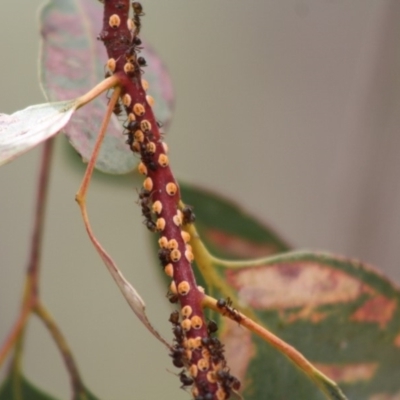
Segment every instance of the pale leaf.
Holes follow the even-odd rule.
[[[75,110],[80,106],[79,99],[50,103],[35,105],[16,112],[10,115],[4,114],[0,114],[0,165],[8,162],[19,156],[57,133],[67,124]]]

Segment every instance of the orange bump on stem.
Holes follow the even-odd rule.
[[[168,195],[173,196],[177,193],[177,185],[175,183],[171,182],[166,185],[166,191]]]
[[[174,250],[178,248],[178,241],[177,243],[176,239],[171,239],[168,243],[168,247],[170,250]]]
[[[110,58],[107,62],[106,67],[107,65],[107,69],[111,72],[114,72],[116,67],[116,60],[114,58]]]
[[[187,243],[191,240],[189,239],[191,238],[189,233],[185,231],[181,231],[181,236],[185,243]]]
[[[168,246],[168,240],[166,236],[162,236],[158,241],[160,247],[163,248],[167,248]]]
[[[181,313],[183,317],[188,318],[192,314],[192,310],[193,311],[191,306],[187,305],[185,306],[181,309]]]
[[[152,211],[157,214],[160,214],[162,211],[163,206],[162,205],[161,201],[158,200],[154,202],[152,206]]]
[[[165,219],[163,218],[158,218],[156,222],[156,227],[157,231],[163,231],[165,229],[166,223]],[[172,260],[172,257],[171,258]]]
[[[181,326],[183,330],[188,331],[191,329],[191,320],[189,319],[185,319],[181,322]]]
[[[143,142],[144,140],[144,135],[142,131],[140,130],[136,130],[134,134],[134,138],[139,142]]]
[[[152,126],[151,127],[151,123],[147,120],[142,120],[140,124],[141,130],[144,131],[150,131]]]
[[[181,217],[177,214],[178,215],[173,216],[173,222],[177,227],[178,225],[178,227],[182,225],[182,221]]]
[[[138,166],[138,170],[140,174],[145,175],[147,175],[147,169],[146,165],[142,162],[140,162]]]
[[[130,105],[132,100],[131,101],[131,96],[127,93],[123,95],[122,100],[123,104],[127,107],[131,106]]]
[[[118,28],[121,22],[120,17],[116,14],[112,14],[109,19],[109,23],[110,27],[115,28],[113,29]]]
[[[143,185],[144,189],[145,189],[150,192],[153,188],[153,180],[149,177],[148,177],[144,180]]]
[[[141,83],[144,90],[147,91],[149,88],[149,84],[147,80],[143,79],[141,79]]]
[[[203,322],[201,318],[200,317],[196,315],[191,318],[192,323],[192,327],[195,329],[199,329],[203,326]],[[179,291],[179,287],[178,285],[178,289]]]
[[[189,293],[190,289],[190,285],[187,281],[183,281],[179,283],[177,288],[179,293],[181,296],[185,296]]]
[[[205,358],[201,358],[197,363],[197,366],[200,371],[204,372],[208,370],[210,366],[209,364],[209,360]]]
[[[171,263],[167,264],[164,268],[164,272],[166,273],[166,275],[172,278],[173,276],[173,265]]]
[[[147,95],[146,98],[147,101],[150,106],[153,107],[155,103],[155,101],[153,97],[149,95]]]
[[[136,103],[133,107],[133,112],[138,116],[143,116],[145,114],[145,110],[142,104],[138,103]]]
[[[159,165],[163,167],[167,167],[169,164],[168,156],[164,154],[161,153],[159,156],[158,161]]]
[[[170,256],[170,257],[173,262],[177,262],[179,261],[181,257],[181,252],[177,249],[175,249],[171,251]],[[178,287],[179,289],[179,284]]]

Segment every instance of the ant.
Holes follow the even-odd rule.
[[[195,222],[195,218],[196,219],[194,212],[193,214],[193,207],[188,205],[186,205],[182,208],[183,220],[183,224],[189,224]]]
[[[239,390],[241,385],[240,381],[229,373],[229,369],[224,369],[217,371],[217,376],[221,383],[225,391],[228,393],[233,389],[233,390],[237,391]]]
[[[170,256],[171,250],[165,248],[161,248],[158,252],[158,257],[163,267],[164,267],[171,262]]]
[[[168,298],[169,302],[173,304],[178,302],[179,298],[179,296],[178,295],[173,293],[169,291],[168,290],[166,297]]]
[[[139,193],[139,203],[141,207],[142,211],[142,215],[145,217],[145,221],[143,222],[148,229],[152,232],[156,232],[156,225],[152,218],[151,210],[150,208],[151,196],[151,192],[147,191],[146,189],[142,188]],[[133,136],[131,135],[130,135],[127,141],[127,143],[131,140]]]
[[[141,26],[141,22],[140,17],[145,15],[143,12],[143,8],[140,2],[135,2],[132,2],[132,6],[134,14],[133,16],[133,20],[135,25],[135,36],[139,34],[140,32]]]
[[[194,380],[190,377],[186,375],[184,371],[182,371],[179,373],[179,377],[182,384],[181,388],[182,390],[185,386],[189,386],[193,384]]]
[[[207,330],[209,335],[211,335],[211,334],[216,332],[218,329],[217,323],[215,321],[211,320],[210,320],[207,325]]]
[[[226,299],[219,299],[217,302],[217,307],[223,310],[223,315],[228,315],[234,320],[240,324],[243,318],[237,310],[232,307],[232,301],[229,297],[225,300]]]

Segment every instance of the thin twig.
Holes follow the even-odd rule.
[[[73,399],[83,400],[85,397],[85,390],[83,382],[80,376],[78,368],[67,342],[61,331],[49,312],[39,300],[34,310],[35,313],[45,325],[52,336],[54,341],[62,356],[64,363],[69,375],[74,396]]]
[[[335,400],[346,400],[346,397],[336,383],[317,369],[297,350],[292,346],[285,342],[268,330],[238,311],[232,309],[228,313],[224,307],[218,307],[217,300],[209,296],[204,296],[203,301],[203,306],[209,308],[234,321],[245,327],[253,333],[260,337],[287,357],[317,385],[321,389],[328,399]]]

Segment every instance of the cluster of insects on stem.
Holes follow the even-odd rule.
[[[120,81],[121,98],[114,108],[114,114],[121,115],[125,109],[127,117],[123,124],[127,138],[126,143],[132,151],[140,157],[139,172],[145,176],[138,200],[144,219],[144,225],[152,232],[159,234],[159,243],[158,257],[165,273],[171,280],[167,297],[171,303],[179,303],[181,311],[175,310],[170,316],[174,338],[170,353],[174,366],[182,369],[178,375],[183,389],[190,388],[194,400],[225,400],[240,389],[240,381],[231,374],[224,356],[224,346],[215,335],[218,328],[215,322],[206,320],[203,310],[204,289],[197,285],[192,268],[194,257],[190,243],[191,237],[185,228],[196,220],[193,208],[182,203],[178,185],[169,166],[168,147],[164,141],[164,136],[159,130],[161,124],[155,119],[152,109],[155,100],[145,92],[149,89],[148,83],[142,78],[143,70],[147,63],[139,54],[142,48],[142,42],[139,35],[142,25],[143,7],[139,2],[113,1],[104,1],[104,25],[99,37],[105,44],[109,58],[106,64],[107,71],[106,76],[116,75]],[[224,314],[236,317],[236,313],[229,302],[220,300],[219,306]],[[128,6],[134,11],[130,19]]]

